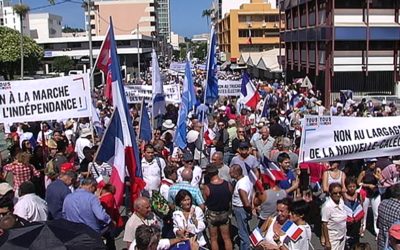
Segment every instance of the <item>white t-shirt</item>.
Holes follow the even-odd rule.
[[[248,200],[251,202],[251,198],[253,194],[253,185],[250,180],[248,176],[244,176],[236,183],[235,188],[233,194],[232,201],[232,205],[238,207],[243,207],[243,204],[240,198],[239,192],[239,188],[247,193]]]
[[[289,239],[287,244],[290,250],[308,250],[309,248],[309,244],[311,240],[311,237],[312,235],[310,226],[307,224],[303,225],[299,225],[297,226],[303,230],[303,231],[299,239],[295,242]]]
[[[160,186],[161,178],[163,175],[163,171],[166,165],[165,160],[161,158],[157,158],[159,159],[158,161],[156,157],[150,162],[147,162],[147,161],[144,157],[141,162],[142,168],[143,179],[146,183],[145,190],[149,191],[158,190],[159,190]]]
[[[335,240],[339,240],[346,236],[346,224],[347,214],[344,208],[344,203],[342,199],[340,201],[338,205],[329,197],[326,202],[322,205],[321,212],[322,222],[327,222],[328,232],[330,240],[331,241]]]
[[[30,222],[42,221],[46,221],[47,220],[47,216],[48,210],[46,201],[41,198],[35,194],[26,194],[21,197],[20,197],[18,201],[14,207],[14,214]]]
[[[193,173],[193,177],[191,183],[192,186],[199,187],[199,185],[202,179],[202,169],[198,166],[194,166]],[[184,169],[184,167],[182,167],[177,170],[178,181],[176,182],[181,182],[182,180],[181,174]]]

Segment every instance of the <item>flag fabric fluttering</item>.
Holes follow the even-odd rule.
[[[292,241],[296,242],[300,237],[303,232],[303,229],[302,229],[296,225],[293,221],[288,220],[282,225],[281,230],[287,234]]]
[[[266,157],[264,157],[261,162],[261,169],[263,182],[268,184],[272,187],[276,185],[276,181],[284,180],[286,177],[282,170],[272,161],[270,160]]]
[[[152,90],[153,94],[152,99],[152,115],[153,119],[159,117],[157,116],[164,115],[166,112],[166,105],[165,98],[161,76],[158,62],[158,58],[156,53],[154,49],[152,51]]]
[[[183,91],[182,96],[185,91],[185,86],[187,86],[188,90],[188,111],[192,110],[194,107],[196,103],[196,95],[195,90],[192,73],[191,69],[192,67],[190,59],[190,51],[187,55],[187,59],[185,67],[185,75],[183,87]],[[185,82],[186,80],[186,84]]]
[[[104,95],[111,103],[112,99],[112,94],[111,85],[112,81],[110,65],[111,65],[110,48],[110,27],[109,27],[106,34],[105,38],[100,48],[100,51],[95,63],[95,67],[96,67],[101,70],[106,77],[106,80],[104,90]]]
[[[250,78],[249,74],[245,71],[242,76],[241,90],[240,97],[241,103],[250,108],[255,109],[257,105],[260,100],[260,96],[257,89],[251,81]]]
[[[177,126],[175,137],[175,143],[180,149],[185,149],[187,145],[186,134],[187,136],[187,125],[186,123],[188,115],[189,110],[194,104],[194,100],[190,89],[190,85],[193,85],[192,74],[190,64],[190,56],[188,52],[185,69],[185,76],[183,84],[182,100],[179,111]]]
[[[250,167],[247,163],[243,163],[245,164],[246,171],[247,169],[248,176],[253,185],[258,191],[262,193],[264,190],[262,183],[257,177],[255,173]]]
[[[120,70],[120,66],[118,58],[116,44],[113,31],[112,20],[110,17],[110,26],[109,30],[110,42],[110,70],[112,82],[112,94],[114,111],[104,135],[96,155],[96,160],[107,162],[112,166],[112,172],[109,182],[116,187],[115,198],[118,206],[122,204],[125,186],[126,168],[128,171],[131,184],[131,197],[132,203],[139,196],[145,185],[142,176],[142,170],[140,165],[139,152],[135,137],[134,130],[126,99]]]
[[[218,88],[217,67],[217,61],[216,54],[217,38],[215,32],[214,25],[211,30],[210,43],[208,52],[207,67],[207,74],[205,90],[205,103],[207,103],[213,105],[218,99]]]
[[[150,142],[152,138],[152,131],[150,119],[148,112],[147,105],[145,101],[145,98],[143,98],[142,101],[141,112],[140,116],[139,129],[139,139],[140,139],[146,142]]]

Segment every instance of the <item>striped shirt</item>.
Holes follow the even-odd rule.
[[[204,200],[201,191],[200,191],[199,187],[192,186],[189,182],[185,181],[181,181],[171,186],[169,190],[168,197],[168,202],[171,203],[175,203],[175,198],[178,192],[182,189],[184,189],[191,193],[193,200],[193,204],[199,206],[202,204],[204,204]]]

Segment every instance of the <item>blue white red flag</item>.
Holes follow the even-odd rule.
[[[115,198],[118,206],[122,204],[123,199],[125,178],[127,169],[130,177],[131,187],[131,197],[132,202],[138,197],[145,184],[143,180],[139,157],[139,152],[135,137],[134,130],[126,99],[120,70],[120,66],[117,53],[116,43],[114,39],[112,21],[110,17],[110,26],[109,30],[110,42],[110,57],[111,59],[110,70],[112,78],[112,94],[114,111],[100,146],[96,155],[96,160],[107,162],[112,166],[112,171],[110,179],[110,183],[114,185],[116,189]]]
[[[246,72],[244,72],[242,78],[241,89],[240,98],[240,102],[246,106],[253,109],[254,110],[260,100],[260,96],[257,89],[251,81],[250,78],[249,74]]]
[[[262,193],[264,190],[262,183],[257,177],[256,174],[252,168],[246,163],[244,163],[247,171],[248,176],[253,185],[258,191]]]
[[[263,182],[269,184],[271,187],[275,185],[277,180],[278,181],[286,179],[286,177],[283,171],[277,166],[275,162],[270,161],[267,157],[264,157],[261,162],[261,167]]]
[[[300,237],[303,231],[303,229],[302,229],[296,225],[293,221],[288,220],[282,225],[281,230],[287,234],[291,240],[296,242]]]
[[[111,39],[110,34],[110,26],[106,34],[105,38],[100,48],[100,51],[95,63],[95,67],[96,67],[102,71],[106,77],[106,83],[104,89],[104,96],[110,101],[112,101],[112,92],[111,87],[112,79],[110,65],[111,65],[110,46],[111,46],[110,39]]]
[[[254,247],[255,247],[263,240],[263,236],[261,235],[261,231],[257,226],[250,235],[249,237],[251,242]]]

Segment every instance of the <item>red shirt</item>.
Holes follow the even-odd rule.
[[[322,180],[322,177],[325,170],[326,172],[326,167],[325,165],[321,163],[311,162],[304,162],[299,164],[300,169],[309,169],[310,178],[310,182],[312,183],[316,183]]]
[[[3,167],[3,171],[10,172],[13,174],[14,185],[13,189],[16,190],[23,182],[28,181],[34,176],[38,177],[40,176],[40,172],[36,170],[34,166],[30,164],[26,165],[23,164],[18,162],[14,162],[6,165]]]
[[[103,194],[105,195],[100,196],[100,200],[101,204],[106,211],[109,216],[110,216],[112,220],[116,222],[116,227],[122,227],[123,225],[123,221],[118,209],[117,205],[116,207],[116,202],[114,197],[113,194],[109,193]]]

